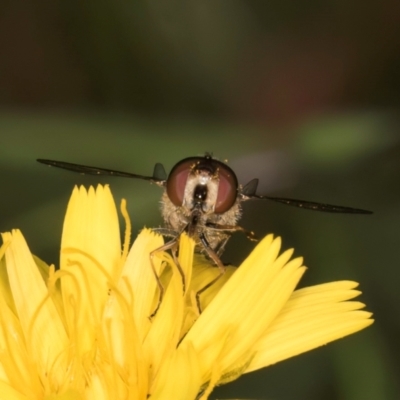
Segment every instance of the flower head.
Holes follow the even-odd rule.
[[[143,229],[129,250],[130,222],[123,203],[121,208],[126,224],[125,240],[121,248],[117,211],[109,187],[99,186],[95,189],[74,188],[65,219],[61,247],[60,266],[58,270],[32,255],[20,231],[16,230],[3,234],[3,245],[0,250],[0,394],[6,399],[111,399],[206,399],[215,385],[229,382],[242,374],[270,365],[360,330],[371,324],[370,313],[362,310],[364,305],[351,299],[359,295],[356,282],[342,281],[294,290],[305,269],[301,258],[292,258],[292,249],[280,254],[281,240],[270,235],[262,240],[239,268],[228,267],[225,275],[201,295],[201,315],[196,304],[196,293],[219,274],[218,269],[202,256],[194,253],[194,242],[184,234],[180,239],[178,259],[187,283],[183,292],[182,277],[172,257],[164,252],[155,252],[153,266],[165,290],[162,302],[154,318],[148,318],[157,306],[159,294],[149,254],[163,245],[163,238],[148,229]]]

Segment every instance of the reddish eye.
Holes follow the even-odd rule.
[[[236,200],[237,196],[237,191],[238,185],[237,178],[234,172],[226,165],[222,163],[218,162],[219,185],[217,199],[215,207],[215,213],[223,213],[227,211],[232,207]]]
[[[200,158],[194,157],[186,158],[175,165],[168,176],[166,188],[168,197],[175,206],[181,206],[183,202],[184,195],[187,179],[192,167]]]
[[[178,162],[172,169],[168,177],[166,186],[167,194],[172,203],[178,207],[182,206],[184,198],[185,190],[189,174],[194,169],[206,171],[212,176],[218,175],[219,181],[218,192],[214,212],[217,213],[223,213],[227,211],[232,207],[236,200],[238,184],[235,173],[225,164],[213,159],[210,157],[190,157]]]

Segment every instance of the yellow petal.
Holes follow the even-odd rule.
[[[61,320],[52,300],[48,295],[48,290],[37,267],[26,243],[20,231],[14,230],[12,234],[8,233],[3,234],[3,240],[11,242],[6,251],[6,261],[9,280],[15,306],[26,342],[28,352],[37,366],[43,377],[51,376],[57,380],[57,376],[61,371],[53,368],[57,363],[64,363],[64,369],[66,361],[63,357],[67,343],[67,336]],[[57,381],[52,383],[57,385]]]
[[[32,398],[27,396],[23,395],[17,390],[6,383],[0,381],[0,397],[1,399],[14,400],[29,400]]]
[[[166,289],[163,301],[156,315],[153,320],[151,328],[144,342],[144,349],[152,361],[153,374],[157,374],[159,367],[164,359],[168,358],[175,350],[179,342],[184,314],[184,305],[185,303],[182,277],[177,267],[173,265],[173,273]],[[180,237],[180,250],[178,262],[186,279],[190,279],[193,260],[193,254],[195,245],[194,241],[185,234]]]
[[[84,397],[87,399],[106,400],[111,400],[110,394],[111,394],[107,387],[107,380],[102,376],[97,374],[90,377],[90,384],[86,388]],[[116,392],[112,393],[114,398],[119,398]],[[99,372],[103,373],[105,372],[103,369]]]
[[[210,262],[202,255],[196,254],[194,255],[193,270],[193,275],[191,281],[190,290],[196,293],[204,287],[205,283],[210,282],[220,274],[219,268],[215,266],[210,266]],[[223,276],[218,279],[214,284],[203,293],[201,295],[201,304],[202,310],[205,310],[210,303],[229,279],[230,279],[232,275],[237,269],[235,266],[225,266],[226,271]]]
[[[83,400],[83,396],[81,394],[74,390],[68,390],[67,392],[60,394],[52,394],[48,396],[45,397],[44,400]]]
[[[16,313],[15,306],[10,287],[7,271],[5,257],[5,252],[10,243],[11,242],[4,242],[0,249],[0,294],[9,307]],[[4,241],[4,236],[3,239]]]
[[[195,349],[202,354],[202,360],[205,374],[210,372],[217,356],[219,362],[222,366],[222,371],[226,371],[243,357],[251,357],[249,350],[264,332],[280,311],[290,296],[304,271],[304,267],[301,267],[302,259],[298,258],[287,263],[293,253],[289,250],[278,257],[280,246],[280,238],[274,240],[270,234],[263,240],[237,270],[202,314],[185,337],[181,343],[192,342]],[[225,355],[220,354],[220,339],[226,336],[228,331],[230,346],[226,346]]]
[[[0,303],[0,348],[2,349],[0,373],[0,382],[8,383],[13,387],[19,388],[20,393],[28,396],[34,394],[40,396],[42,392],[42,386],[33,361],[30,357],[31,355],[27,353],[24,334],[23,334],[20,322],[13,312],[8,306],[2,297]]]
[[[153,312],[155,307],[154,303],[157,291],[157,282],[151,266],[150,257],[150,253],[159,248],[164,244],[161,236],[148,229],[143,229],[135,241],[129,253],[122,272],[118,288],[131,305],[135,322],[138,328],[139,337],[142,343],[151,325],[149,318]],[[153,259],[154,266],[158,276],[160,276],[162,259],[162,253],[156,253]]]
[[[246,372],[252,371],[278,362],[285,359],[310,350],[363,329],[374,322],[370,319],[371,313],[359,310],[365,306],[361,303],[352,301],[346,301],[359,295],[360,291],[352,290],[359,284],[349,281],[339,281],[315,286],[298,290],[293,294],[277,318],[267,330],[255,347],[256,352]]]
[[[110,286],[115,284],[120,271],[121,245],[118,218],[114,201],[108,186],[103,187],[98,185],[96,192],[92,186],[87,193],[85,188],[75,188],[69,203],[63,229],[60,266],[64,276],[62,280],[62,292],[69,332],[74,342],[76,342],[75,348],[81,355],[93,348],[95,333],[98,328]]]
[[[118,389],[128,391],[133,399],[141,399],[146,397],[148,391],[149,369],[149,361],[144,357],[142,346],[130,310],[122,297],[117,293],[112,293],[106,311],[103,323],[103,332],[104,342],[99,343],[101,350],[103,361],[107,368],[112,367],[112,371],[98,379],[103,382],[107,377],[110,382],[106,385],[112,394]],[[117,398],[123,398],[127,397],[121,395]],[[112,372],[117,373],[117,376],[113,376]],[[101,367],[95,369],[101,371]]]
[[[112,365],[118,373],[119,378],[118,381],[123,381],[123,387],[128,390],[133,399],[137,399],[145,398],[148,392],[149,368],[151,361],[144,353],[142,344],[142,340],[139,335],[133,313],[133,295],[131,291],[128,291],[128,296],[124,297],[123,293],[118,288],[111,290],[109,298],[106,305],[102,323],[102,341],[98,343],[102,351],[102,357],[106,365]],[[116,385],[115,380],[112,374],[108,373],[112,382]],[[124,289],[126,289],[126,282],[122,281]],[[105,380],[106,376],[103,376],[100,380]]]
[[[172,357],[167,358],[158,376],[149,400],[164,400],[168,399],[179,400],[184,400],[195,399],[198,392],[201,386],[201,372],[199,366],[199,361],[196,352],[190,344],[182,346],[173,353]]]

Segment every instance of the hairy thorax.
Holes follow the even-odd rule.
[[[197,251],[202,251],[204,247],[200,243],[199,236],[200,232],[204,234],[211,248],[218,253],[222,253],[223,247],[226,241],[232,233],[221,228],[207,226],[207,224],[214,224],[222,226],[236,226],[241,214],[240,200],[238,198],[233,206],[226,212],[218,214],[214,213],[211,209],[207,212],[200,212],[197,224],[193,237],[197,246]],[[164,192],[161,201],[161,211],[165,224],[166,228],[171,230],[177,235],[181,234],[187,227],[191,221],[193,211],[185,206],[175,206],[170,200],[166,192]]]

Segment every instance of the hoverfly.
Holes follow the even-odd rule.
[[[214,280],[208,283],[196,293],[196,300],[199,311],[201,311],[199,296],[219,279],[226,271],[220,257],[229,238],[234,232],[241,231],[251,240],[256,240],[253,232],[247,231],[237,224],[242,214],[241,207],[242,202],[251,199],[265,199],[309,210],[337,213],[362,214],[372,214],[366,210],[300,200],[274,197],[256,194],[259,179],[254,179],[244,185],[239,184],[235,173],[228,165],[207,154],[205,156],[189,157],[178,162],[167,176],[162,164],[156,163],[152,176],[146,176],[125,172],[44,159],[37,159],[40,163],[77,172],[82,174],[103,175],[133,178],[145,180],[164,188],[161,201],[161,211],[165,226],[153,229],[166,237],[173,238],[160,248],[153,251],[150,255],[151,260],[156,252],[171,250],[182,278],[184,291],[185,291],[185,278],[177,260],[176,253],[179,243],[179,236],[184,232],[194,239],[196,244],[196,251],[204,253],[212,260],[219,269],[220,273]],[[160,292],[159,303],[151,316],[155,315],[163,298],[164,289],[154,268],[152,266]]]

